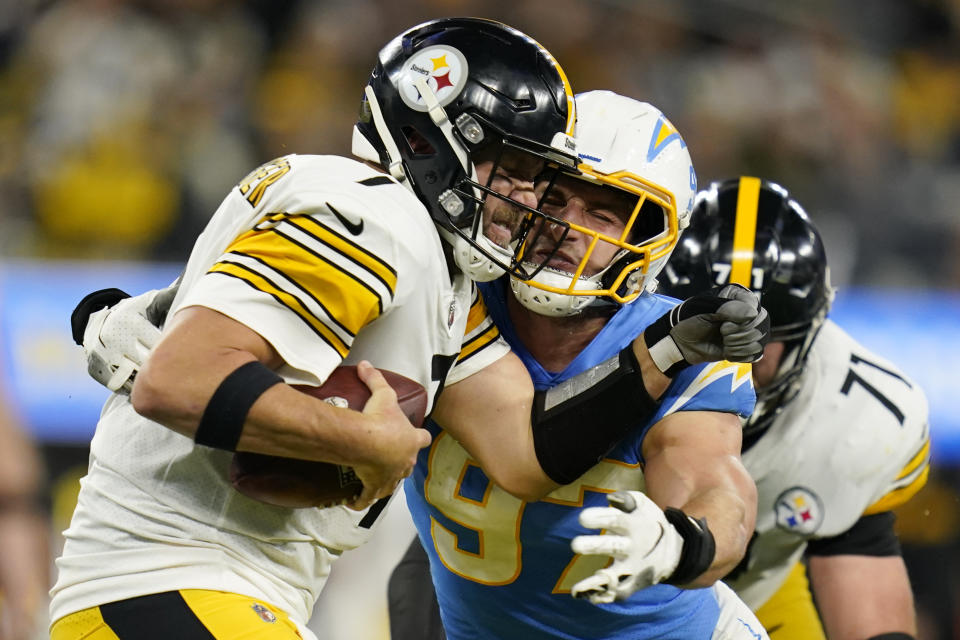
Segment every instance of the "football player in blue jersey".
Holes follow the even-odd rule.
[[[833,296],[824,247],[817,229],[798,202],[779,184],[747,176],[715,183],[698,195],[691,222],[661,275],[661,289],[681,298],[714,286],[737,282],[761,294],[772,319],[772,341],[753,368],[759,399],[753,414],[745,423],[743,463],[757,484],[759,511],[752,540],[744,559],[725,579],[778,638],[793,640],[831,639],[910,640],[918,633],[910,583],[894,531],[892,509],[906,501],[927,481],[930,448],[926,398],[917,384],[890,362],[864,348],[827,317]],[[613,507],[591,508],[580,521],[608,529],[605,534],[578,538],[573,547],[588,553],[616,557],[616,561],[579,585],[598,600],[627,598],[650,574],[649,544],[643,538],[651,516],[631,495],[615,498]],[[391,578],[390,595],[392,638],[444,638],[427,576],[427,557],[418,543],[412,545]],[[429,633],[411,633],[414,622]]]
[[[634,409],[628,386],[609,398],[613,406],[581,412],[576,430],[555,423],[552,434],[534,431],[534,439],[556,438],[539,457],[554,484],[547,495],[516,496],[492,479],[485,466],[448,429],[466,407],[496,421],[495,407],[484,408],[487,398],[466,399],[456,383],[428,425],[435,438],[406,482],[407,501],[429,560],[447,638],[754,638],[767,636],[745,605],[717,580],[738,562],[754,525],[754,487],[740,460],[740,417],[749,415],[755,402],[749,366],[722,362],[708,365],[662,367],[672,375],[650,416]],[[578,95],[577,141],[582,175],[537,182],[539,206],[555,219],[530,232],[524,257],[535,275],[525,280],[507,278],[480,285],[487,307],[504,337],[529,370],[546,414],[588,389],[598,396],[618,387],[620,362],[610,362],[647,327],[647,333],[676,301],[649,293],[689,217],[696,185],[686,143],[656,108],[606,91]],[[601,508],[608,504],[643,514],[643,524],[630,533],[633,545],[644,545],[643,567],[620,580],[601,571],[611,551],[599,557],[590,537],[581,539],[579,553],[571,551],[571,540],[597,529],[620,529],[620,523]],[[413,546],[391,581],[391,609],[412,613],[412,618],[391,621],[394,638],[422,637],[430,609],[417,567],[418,546]],[[563,448],[590,447],[591,432],[613,424],[622,424],[622,441],[586,467],[549,466],[551,459],[563,460]]]

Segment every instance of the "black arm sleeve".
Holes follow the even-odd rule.
[[[627,346],[620,354],[548,390],[535,392],[532,416],[534,447],[540,466],[550,478],[559,484],[569,484],[594,465],[637,426],[645,424],[658,411],[659,405],[646,390],[632,346]]]
[[[890,511],[872,515],[863,516],[848,530],[836,536],[809,541],[806,551],[807,555],[818,556],[849,555],[884,556],[896,556],[901,554],[899,542],[893,528],[895,517]]]

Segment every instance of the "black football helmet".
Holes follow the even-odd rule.
[[[474,18],[447,18],[434,20],[409,29],[392,40],[381,50],[363,97],[353,139],[353,155],[378,163],[399,181],[406,184],[427,207],[444,239],[452,245],[456,264],[474,280],[490,280],[508,271],[524,275],[514,254],[522,242],[515,237],[510,247],[503,247],[483,236],[481,212],[484,198],[498,195],[485,184],[478,183],[474,164],[478,151],[499,163],[505,153],[533,154],[539,162],[566,170],[576,167],[576,154],[572,136],[575,119],[574,96],[564,73],[550,53],[524,33],[496,21]],[[536,211],[529,209],[527,225]]]
[[[773,418],[798,390],[797,382],[814,339],[825,319],[834,297],[824,247],[819,233],[800,204],[781,185],[752,177],[742,177],[713,183],[697,195],[690,222],[662,273],[659,292],[683,299],[721,284],[738,283],[758,293],[771,321],[771,340],[785,342],[784,353],[774,381],[757,392],[757,405],[745,428],[745,446],[752,443],[769,425]]]

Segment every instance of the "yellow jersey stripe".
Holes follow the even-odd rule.
[[[296,238],[278,229],[274,229],[273,233],[298,248],[300,257],[308,261],[304,264],[285,260],[289,268],[294,268],[301,272],[308,279],[318,279],[321,283],[326,281],[326,277],[322,272],[318,273],[314,270],[316,263],[311,267],[310,260],[311,255],[314,259],[321,261],[325,269],[330,268],[335,270],[343,276],[365,288],[376,301],[378,309],[378,315],[383,312],[383,303],[380,295],[373,286],[357,274],[338,265],[325,256],[319,253]],[[394,290],[388,288],[388,293],[393,296]]]
[[[295,314],[316,334],[340,354],[341,358],[345,358],[349,351],[349,347],[328,327],[308,310],[300,299],[284,291],[262,275],[245,266],[236,263],[221,261],[212,266],[208,273],[218,273],[239,279],[258,291],[270,295],[279,303]]]
[[[281,276],[307,295],[328,314],[331,320],[352,336],[383,312],[383,302],[379,293],[355,273],[345,270],[295,238],[276,228],[269,230],[240,236],[228,249],[228,253],[249,257],[264,265]]]
[[[462,362],[480,351],[487,346],[497,341],[500,335],[499,330],[496,325],[491,322],[489,328],[484,332],[472,338],[464,343],[458,356],[457,363]]]
[[[911,474],[922,464],[927,463],[929,455],[930,441],[926,440],[916,455],[906,464],[901,472],[897,477],[897,480],[902,480]]]
[[[389,290],[392,296],[396,294],[397,280],[397,273],[387,262],[323,224],[318,220],[309,216],[288,217],[286,221],[353,262],[364,269],[384,284]]]
[[[465,331],[465,339],[461,346],[461,351],[457,359],[457,363],[462,362],[498,340],[500,333],[489,314],[479,289],[474,288],[473,300],[468,315]]]
[[[472,303],[469,311],[465,330],[465,334],[468,335],[479,327],[489,316],[485,303],[478,289],[475,288]]]
[[[368,292],[358,290],[353,282],[346,281],[344,285],[349,289],[348,293],[339,295],[335,299],[345,298],[348,305],[345,309],[338,309],[340,313],[334,313],[329,307],[329,298],[326,304],[292,278],[277,265],[283,265],[283,259],[266,259],[236,251],[225,254],[235,256],[240,260],[254,261],[264,266],[265,271],[236,260],[223,259],[220,261],[241,266],[251,272],[258,274],[273,285],[278,290],[285,291],[293,286],[322,310],[328,320],[334,324],[352,339],[361,328],[378,317],[382,311],[379,298],[374,291],[371,297]],[[281,277],[291,285],[285,289],[275,282],[268,274]],[[377,312],[373,313],[371,309],[372,301],[363,306],[363,295],[370,297],[377,302]],[[324,323],[324,319],[304,307],[305,311]],[[343,318],[355,318],[352,322],[342,322]],[[335,265],[329,265],[334,270],[339,268]]]
[[[906,502],[922,488],[926,484],[929,473],[929,464],[923,467],[922,471],[912,482],[905,486],[894,490],[888,493],[865,510],[863,515],[870,515],[883,512],[888,511]]]
[[[752,279],[751,275],[753,263],[757,218],[758,203],[761,182],[758,178],[748,177],[741,177],[739,183],[733,243],[733,253],[730,277],[730,282],[750,288]]]

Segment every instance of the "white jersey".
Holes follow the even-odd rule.
[[[828,319],[813,344],[797,395],[774,420],[769,429],[741,458],[759,488],[756,536],[747,550],[747,570],[728,582],[754,610],[774,595],[804,551],[808,540],[833,537],[848,530],[862,516],[887,511],[909,499],[926,481],[929,459],[928,406],[922,390],[893,365],[864,348]]]
[[[487,316],[473,284],[462,276],[451,278],[435,225],[419,201],[404,187],[366,165],[339,156],[283,156],[257,170],[231,191],[196,242],[171,311],[198,304],[228,315],[268,339],[287,364],[279,371],[288,383],[321,384],[337,365],[369,359],[375,366],[402,374],[427,387],[430,407],[446,373],[462,351],[471,357],[457,369],[481,368],[509,350]],[[335,557],[367,540],[375,514],[341,508],[289,510],[262,504],[233,491],[227,479],[231,453],[205,447],[135,413],[125,395],[113,395],[106,404],[91,445],[90,465],[65,542],[51,604],[52,620],[88,607],[146,594],[186,588],[228,591],[260,598],[284,609],[301,625],[307,621]]]

